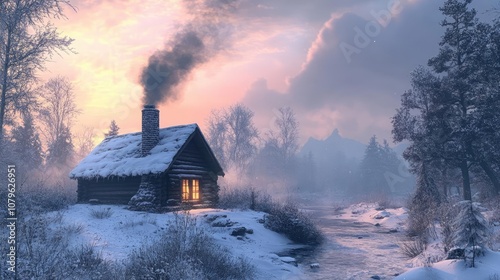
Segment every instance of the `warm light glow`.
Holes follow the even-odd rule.
[[[189,179],[183,179],[182,182],[182,199],[185,201],[194,200],[198,200],[200,199],[199,186],[199,180],[197,179],[187,180]]]
[[[184,180],[186,179],[182,180],[182,199],[185,200],[189,200],[190,193],[189,190],[189,180]]]
[[[194,200],[199,200],[199,181],[195,179],[196,180],[192,180],[193,185],[192,198]]]

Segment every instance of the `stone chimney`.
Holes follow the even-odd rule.
[[[141,182],[138,191],[129,201],[129,209],[143,211],[156,211],[159,205],[158,196],[158,183],[157,178],[148,174],[143,174],[141,177]],[[142,111],[142,135],[141,152],[143,157],[148,155],[152,149],[159,143],[159,110],[156,109],[154,105],[145,105]]]
[[[151,149],[157,145],[159,141],[159,110],[153,105],[145,105],[142,111],[142,144],[141,146],[142,156],[148,155]]]

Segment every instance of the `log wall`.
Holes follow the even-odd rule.
[[[127,204],[130,199],[138,190],[141,180],[141,176],[136,176],[134,177],[128,177],[122,178],[118,177],[95,179],[90,180],[86,179],[78,179],[78,202],[86,203],[93,199],[97,199],[99,203],[122,204]]]
[[[218,203],[218,194],[219,188],[217,184],[217,175],[210,170],[206,161],[203,157],[195,141],[191,141],[177,158],[168,173],[169,180],[168,181],[167,196],[171,203],[180,202],[182,201],[182,194],[181,179],[198,179],[200,186],[200,200],[191,202],[197,204],[207,204],[213,206]]]

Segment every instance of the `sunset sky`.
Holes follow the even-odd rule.
[[[269,129],[277,108],[286,105],[294,109],[299,119],[302,143],[310,137],[321,139],[329,136],[336,127],[341,135],[366,143],[372,134],[391,140],[391,118],[399,104],[400,95],[409,87],[409,73],[419,65],[425,65],[428,59],[437,54],[439,40],[444,30],[438,25],[442,18],[438,8],[444,1],[418,0],[314,0],[239,0],[234,11],[219,20],[224,27],[218,50],[206,62],[195,68],[178,90],[178,98],[160,104],[162,127],[196,122],[204,129],[211,110],[242,102],[254,111],[256,124],[262,133]],[[54,22],[61,33],[75,39],[73,46],[77,54],[63,54],[54,57],[41,78],[46,79],[60,75],[67,76],[74,85],[78,105],[82,112],[78,119],[76,131],[84,127],[93,127],[100,135],[114,118],[123,133],[140,131],[140,114],[143,90],[139,82],[139,76],[148,59],[156,50],[165,48],[176,32],[189,22],[195,22],[200,11],[195,4],[204,1],[198,0],[177,1],[173,0],[80,0],[72,2],[78,11],[67,9],[67,19]],[[480,16],[486,18],[490,15],[483,13],[493,6],[493,1],[474,1]],[[208,0],[205,2],[219,2],[228,0]]]

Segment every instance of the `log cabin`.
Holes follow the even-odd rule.
[[[77,180],[77,195],[79,203],[128,204],[131,210],[152,211],[156,212],[174,210],[185,206],[195,208],[214,207],[218,201],[218,176],[224,176],[223,170],[197,124],[183,125],[159,129],[159,111],[152,105],[146,105],[142,111],[142,132],[133,133],[109,137],[105,138],[101,143],[70,172],[70,178]]]

